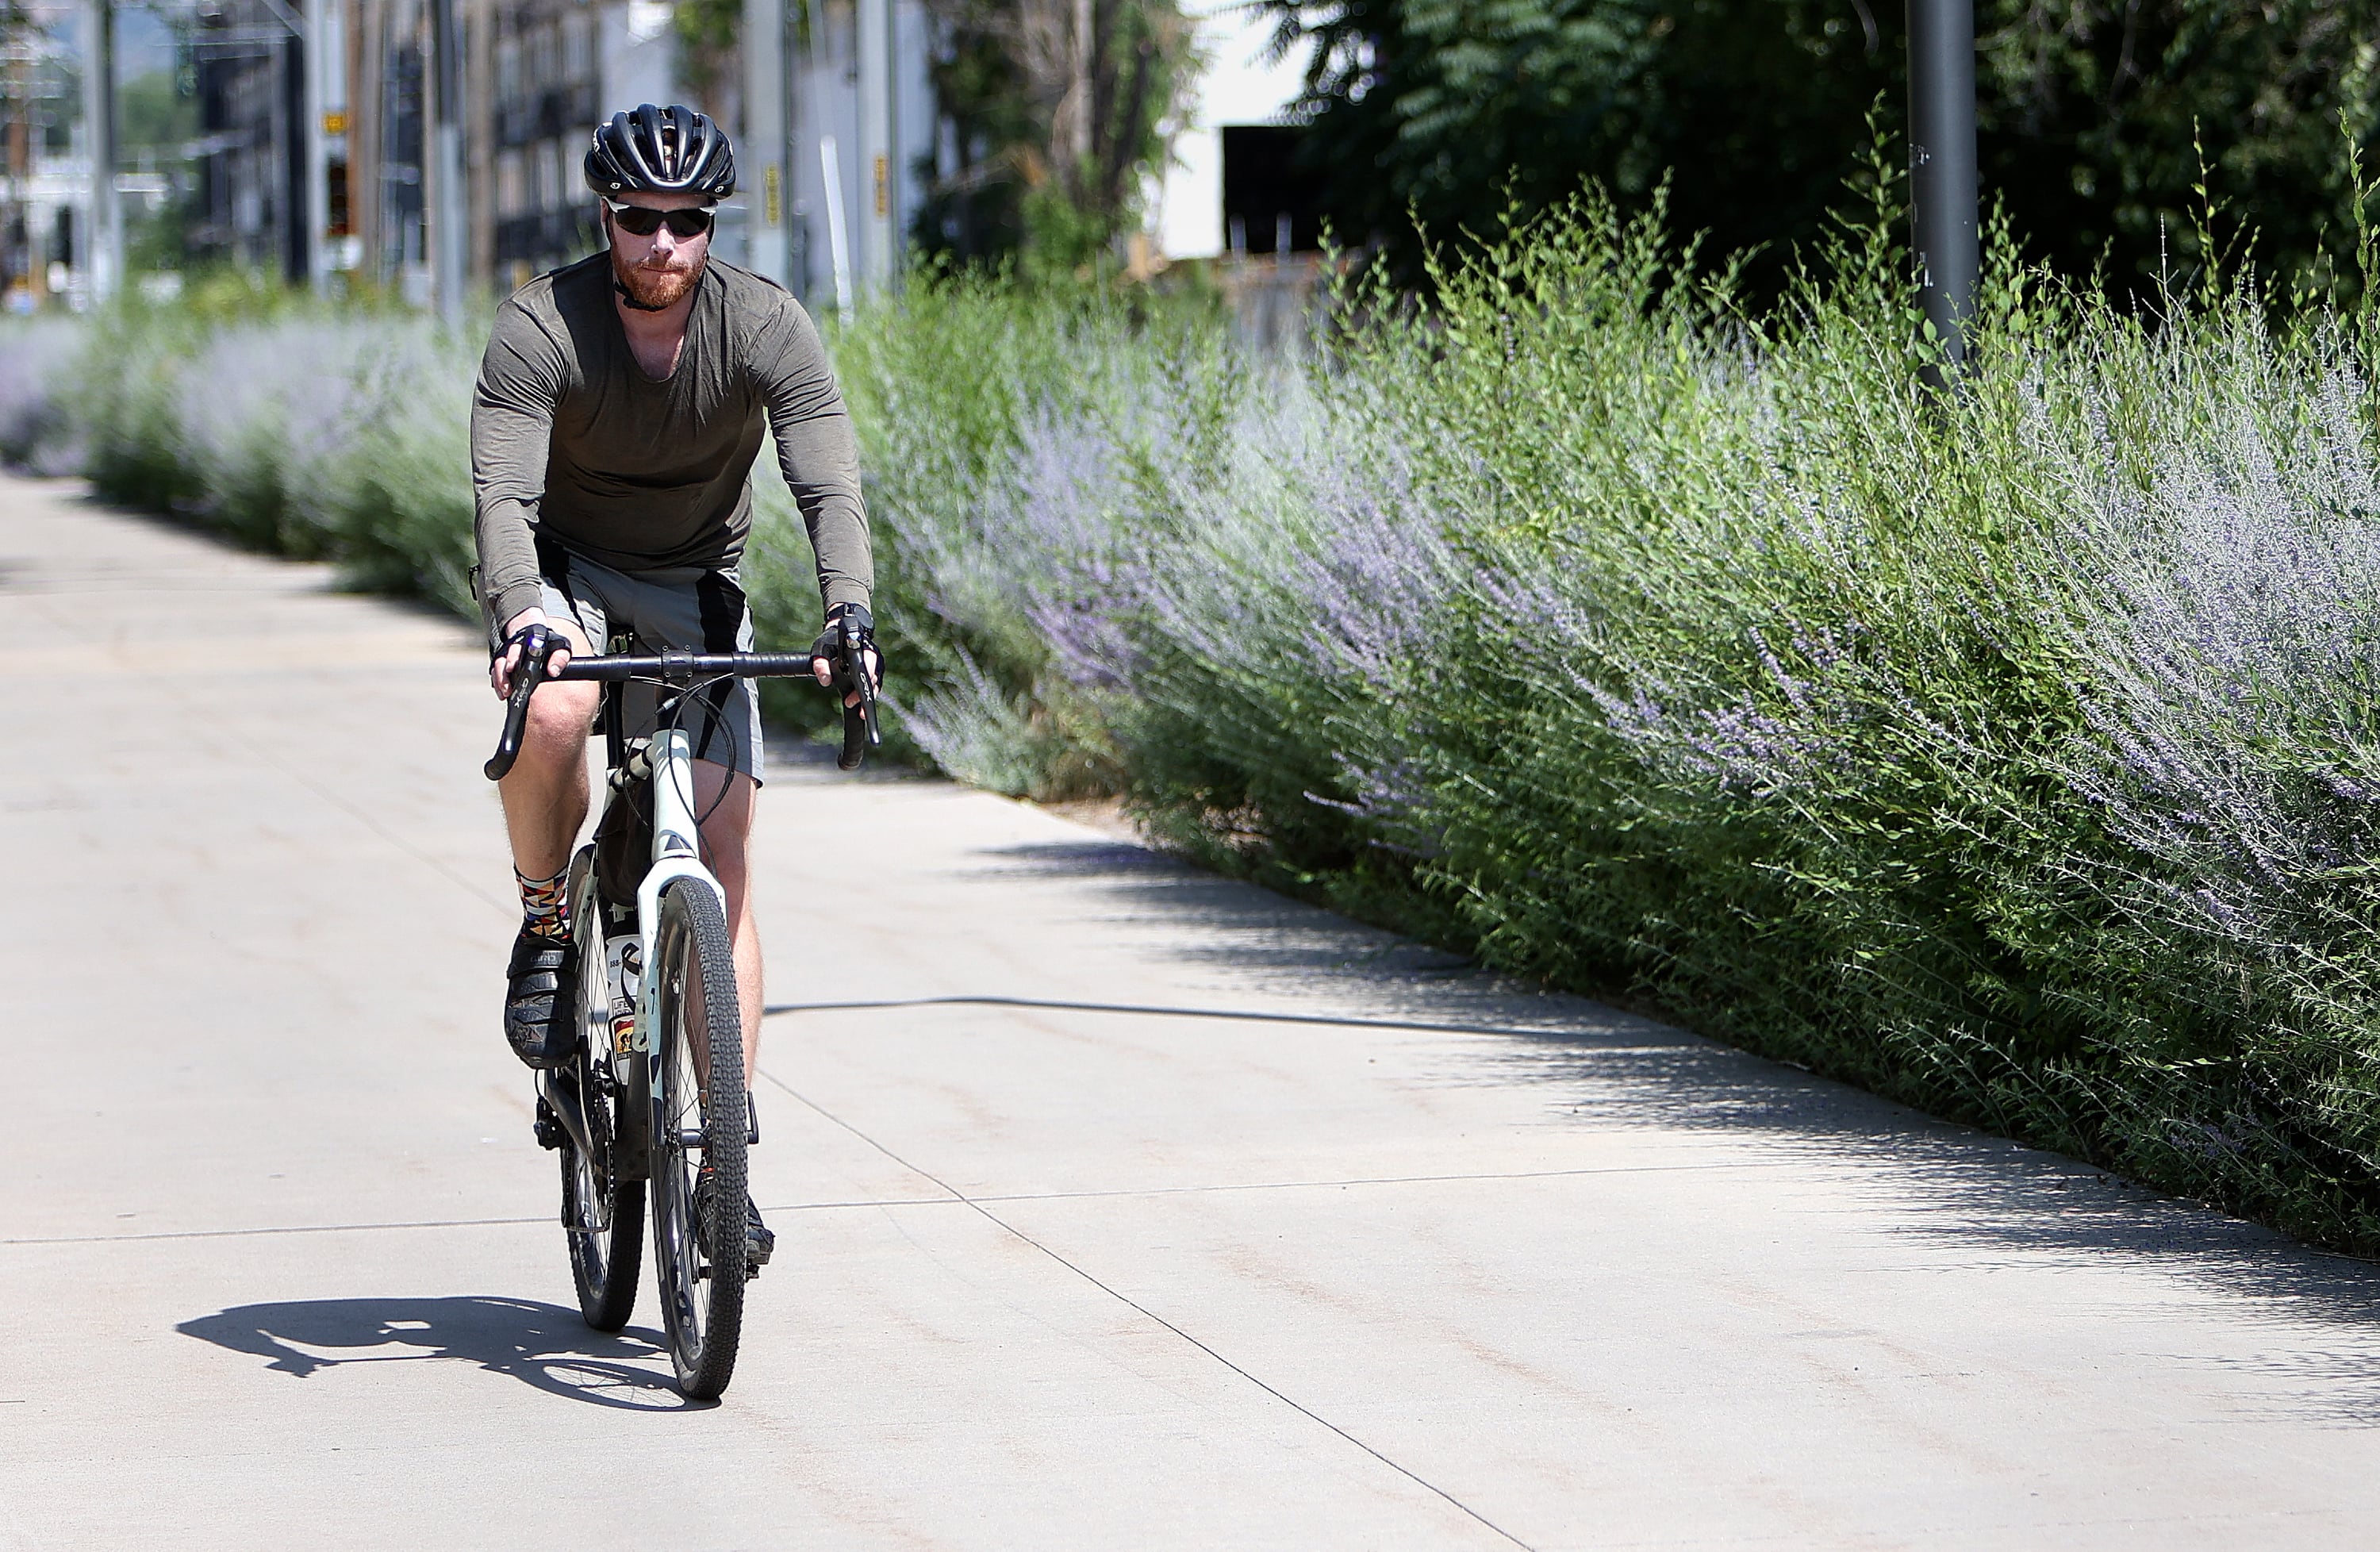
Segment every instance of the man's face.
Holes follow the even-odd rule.
[[[608,204],[601,205],[615,274],[633,298],[650,308],[667,308],[686,296],[707,262],[710,233],[707,231],[691,238],[679,238],[663,224],[651,236],[640,236],[618,227]],[[662,211],[699,209],[711,201],[690,193],[636,193],[623,197],[620,202]]]

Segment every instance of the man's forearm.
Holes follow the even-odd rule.
[[[482,498],[475,527],[480,570],[480,594],[491,616],[498,625],[527,610],[538,607],[542,600],[542,586],[528,510],[517,501]]]
[[[813,324],[798,306],[786,301],[779,349],[769,370],[768,410],[781,471],[801,511],[817,562],[820,591],[826,606],[869,603],[873,579],[872,551],[862,491],[856,438]]]

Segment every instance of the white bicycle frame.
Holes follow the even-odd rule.
[[[719,901],[724,917],[726,903],[722,886],[701,862],[693,784],[693,762],[686,732],[674,726],[655,733],[647,748],[654,806],[651,864],[637,892],[639,971],[634,1045],[631,1049],[649,1059],[658,1054],[658,976],[652,975],[662,892],[680,879],[695,879]],[[615,1048],[614,1063],[625,1054]]]

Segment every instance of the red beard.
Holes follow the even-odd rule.
[[[624,262],[616,248],[611,255],[615,276],[635,301],[650,309],[663,309],[675,304],[689,292],[707,262],[707,252],[701,261],[689,264],[675,260],[670,268],[662,269]]]

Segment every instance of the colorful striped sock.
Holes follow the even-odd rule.
[[[570,931],[565,888],[567,867],[548,879],[531,879],[516,868],[516,878],[523,901],[527,929],[539,935],[557,939],[567,939]]]

